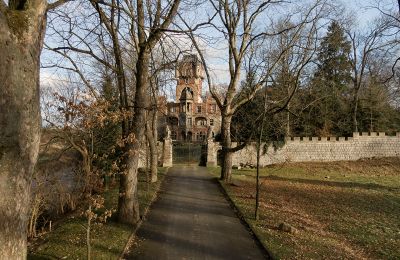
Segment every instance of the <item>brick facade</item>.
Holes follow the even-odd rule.
[[[174,102],[168,102],[166,105],[165,121],[168,126],[172,140],[181,141],[185,141],[202,142],[206,140],[208,136],[212,137],[219,133],[221,122],[221,117],[219,109],[214,99],[208,94],[202,97],[202,87],[204,76],[203,77],[204,70],[202,65],[196,55],[185,55],[178,64],[176,70],[176,74],[177,82],[175,100]]]

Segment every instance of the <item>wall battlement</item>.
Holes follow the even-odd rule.
[[[382,157],[400,157],[400,131],[394,136],[387,135],[383,132],[365,132],[359,133],[355,132],[352,137],[289,137],[285,138],[285,143],[281,148],[275,149],[271,146],[264,144],[266,153],[262,155],[260,162],[262,166],[273,164],[286,162],[337,161],[347,161],[358,160],[363,158]],[[233,165],[248,164],[256,164],[256,143],[251,143],[241,150],[234,153],[233,160]],[[217,154],[221,147],[219,143],[208,140],[208,144],[207,165],[217,165]]]
[[[322,142],[329,141],[333,142],[342,141],[352,141],[356,139],[359,140],[370,140],[370,138],[400,138],[400,132],[397,132],[395,136],[390,136],[385,134],[387,133],[383,132],[354,132],[352,137],[338,137],[334,136],[326,137],[286,137],[285,140],[286,143],[291,142],[313,142],[324,141]]]

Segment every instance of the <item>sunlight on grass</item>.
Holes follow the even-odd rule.
[[[259,221],[254,221],[255,193],[255,169],[233,170],[233,179],[236,185],[222,185],[246,219],[249,224],[262,241],[275,257],[284,259],[293,258],[301,259],[320,258],[351,258],[396,259],[400,258],[400,183],[400,163],[396,157],[386,159],[375,159],[350,162],[312,163],[298,163],[270,166],[263,169],[261,174],[262,190],[260,202],[261,215]],[[295,228],[296,232],[288,233],[279,230],[278,225],[283,222],[287,223]],[[219,176],[220,168],[208,168],[214,176]]]

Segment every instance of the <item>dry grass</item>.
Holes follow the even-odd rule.
[[[336,259],[400,259],[400,163],[398,158],[389,158],[346,162],[324,163],[301,163],[271,166],[262,170],[262,190],[260,207],[261,211],[259,222],[254,220],[255,188],[255,170],[234,170],[234,179],[239,185],[224,185],[225,189],[242,212],[256,233],[261,237],[262,241],[271,251],[276,258],[287,259],[319,259],[323,258]],[[287,233],[279,230],[278,225],[283,222],[288,223],[299,231],[294,233]],[[210,169],[215,175],[219,169]]]
[[[75,217],[71,216],[63,221],[51,232],[44,235],[41,238],[39,245],[32,246],[27,259],[86,259],[86,233],[85,229],[82,225],[86,225],[86,220],[82,217]],[[113,216],[110,221],[103,225],[93,224],[93,230],[91,234],[92,254],[92,259],[118,259],[120,256],[133,230],[131,226],[120,224],[115,221],[115,216]],[[158,190],[164,178],[166,168],[159,168],[158,182],[147,185],[145,175],[141,173],[139,176],[138,193],[140,205],[140,211],[145,212],[152,202],[152,198]],[[117,207],[118,195],[118,187],[115,186],[103,194],[105,201],[105,205],[108,209]]]

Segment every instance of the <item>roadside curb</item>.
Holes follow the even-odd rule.
[[[237,216],[240,220],[243,223],[254,238],[259,246],[263,248],[267,257],[269,257],[266,259],[276,259],[272,253],[267,246],[262,243],[261,240],[260,236],[252,229],[251,224],[247,221],[242,212],[235,204],[233,200],[230,197],[225,188],[221,182],[218,178],[219,177],[215,177],[215,180],[224,196],[227,200]]]
[[[159,185],[158,189],[154,194],[150,200],[149,207],[146,208],[146,209],[141,216],[141,217],[131,234],[128,239],[120,256],[118,259],[120,260],[124,260],[125,259],[124,257],[128,252],[128,250],[131,246],[134,238],[135,238],[137,231],[141,226],[146,219],[146,217],[151,207],[158,197],[160,191],[165,179],[165,176],[164,178]],[[166,167],[166,169],[164,175],[167,175],[169,170],[172,167]]]

